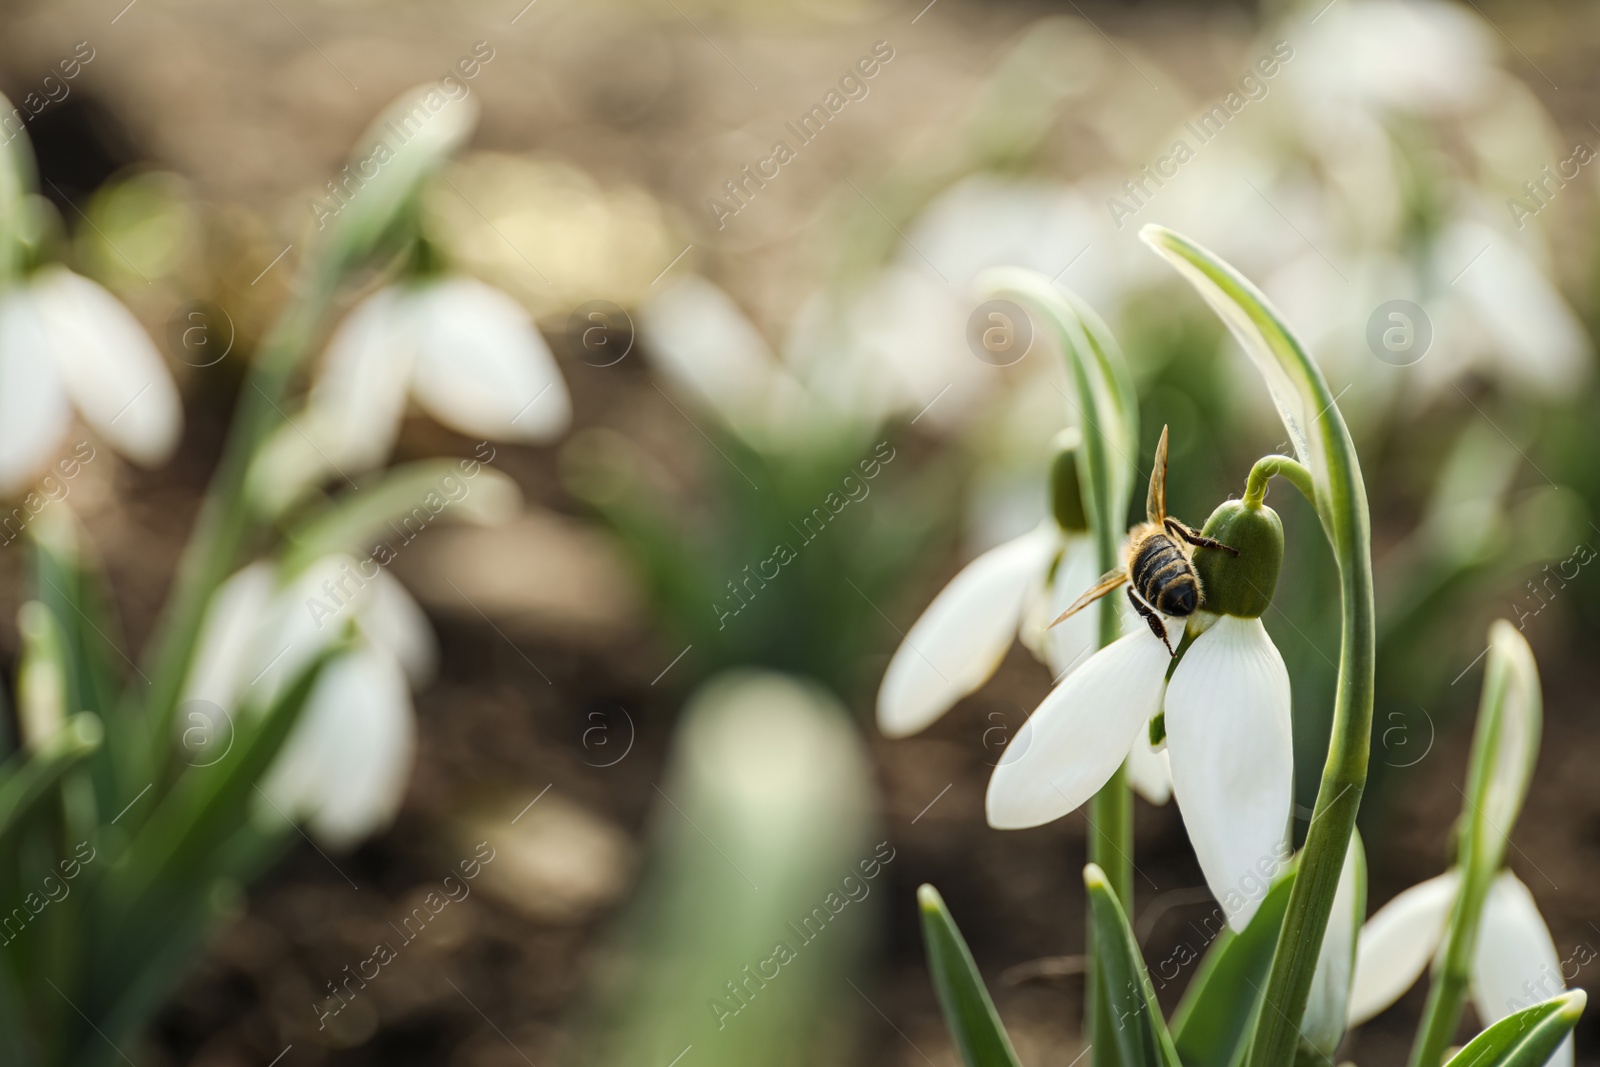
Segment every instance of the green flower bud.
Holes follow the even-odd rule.
[[[1053,443],[1056,450],[1050,473],[1050,496],[1052,513],[1061,529],[1068,532],[1083,532],[1088,530],[1088,523],[1082,497],[1082,490],[1078,465],[1078,451],[1081,444],[1081,433],[1075,428],[1068,428],[1059,433]]]
[[[1250,618],[1261,616],[1270,603],[1280,573],[1284,548],[1281,520],[1272,509],[1264,505],[1252,505],[1240,500],[1229,500],[1218,506],[1204,525],[1203,535],[1238,550],[1238,557],[1220,549],[1196,548],[1193,562],[1201,583],[1202,595],[1201,609],[1214,614]]]

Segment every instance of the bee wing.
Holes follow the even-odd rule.
[[[1119,568],[1102,576],[1093,587],[1077,599],[1058,617],[1048,625],[1052,627],[1062,622],[1095,601],[1109,593],[1128,581],[1129,575],[1125,570]]]
[[[1147,517],[1149,522],[1161,525],[1166,517],[1166,484],[1168,465],[1168,427],[1164,426],[1155,454],[1147,499]]]

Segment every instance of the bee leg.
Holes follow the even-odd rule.
[[[1180,521],[1174,518],[1169,517],[1164,520],[1165,527],[1169,533],[1181,538],[1194,546],[1225,550],[1235,557],[1239,556],[1239,550],[1210,538],[1205,537],[1188,527]]]
[[[1128,598],[1135,610],[1148,624],[1155,635],[1161,640],[1168,650],[1170,656],[1175,656],[1175,652],[1172,647],[1166,633],[1165,627],[1156,612],[1137,598],[1131,586],[1127,591]]]

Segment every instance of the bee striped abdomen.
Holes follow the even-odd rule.
[[[1192,614],[1199,603],[1199,583],[1191,563],[1177,544],[1167,534],[1152,534],[1140,546],[1129,570],[1132,586],[1150,606],[1164,615],[1180,617]]]

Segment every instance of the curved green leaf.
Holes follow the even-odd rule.
[[[931,885],[923,884],[917,894],[929,964],[941,1008],[952,1035],[968,1067],[1021,1067],[966,943],[938,892]]]
[[[12,757],[0,771],[0,838],[10,832],[50,790],[68,770],[92,754],[101,744],[103,732],[98,718],[90,713],[81,713],[68,720],[64,727],[36,754],[24,751]]]
[[[1092,863],[1084,868],[1084,880],[1089,898],[1096,947],[1107,996],[1107,1006],[1113,1021],[1112,1031],[1122,1063],[1138,1067],[1181,1067],[1180,1060],[1164,1021],[1135,938],[1120,903],[1099,866]]]
[[[520,507],[521,493],[512,478],[475,460],[425,460],[390,469],[371,483],[344,493],[287,532],[291,546],[285,554],[280,574],[285,582],[327,554],[366,552],[399,522],[402,538],[442,517],[492,525],[512,517]]]
[[[1415,1067],[1437,1064],[1456,1031],[1468,991],[1483,910],[1494,879],[1502,867],[1511,832],[1527,790],[1537,752],[1542,720],[1542,697],[1536,663],[1528,643],[1510,623],[1498,619],[1490,627],[1488,655],[1458,836],[1457,863],[1462,875],[1409,1061]]]
[[[1445,1067],[1542,1067],[1571,1032],[1586,1006],[1586,992],[1576,989],[1508,1016],[1481,1032],[1448,1061]]]

